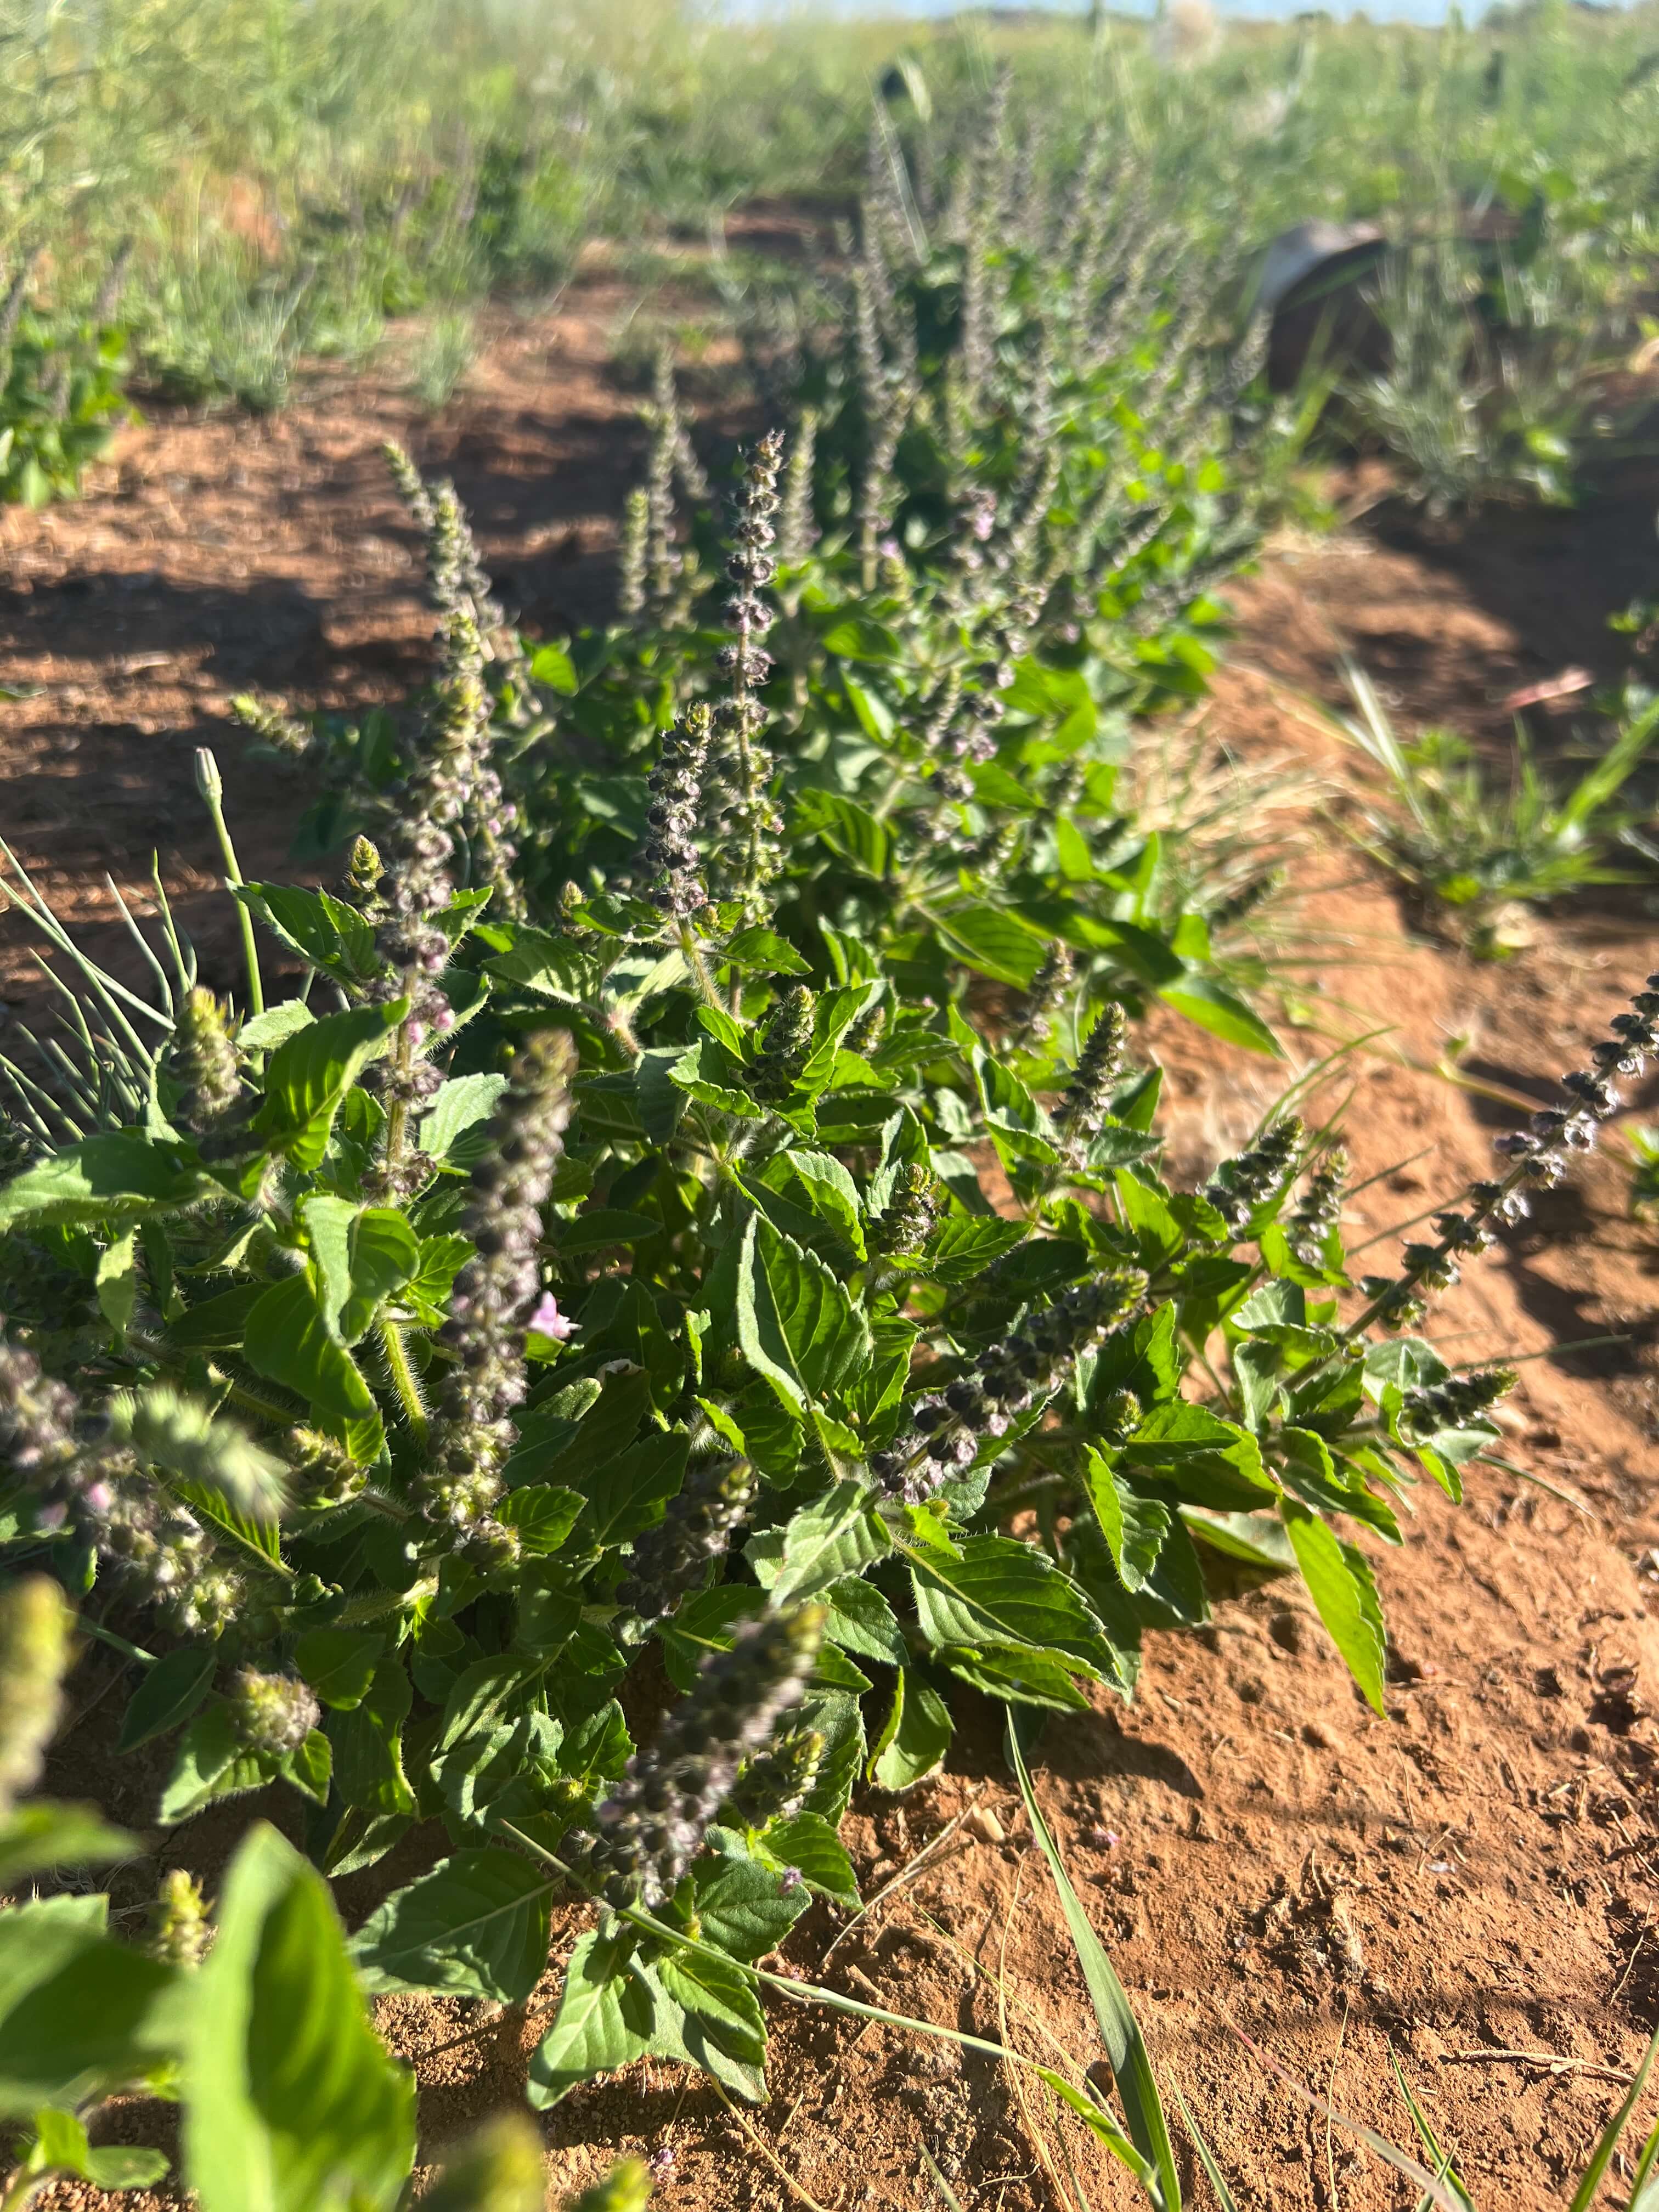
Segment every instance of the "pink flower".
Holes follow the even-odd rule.
[[[568,1340],[574,1333],[577,1324],[560,1313],[554,1294],[544,1291],[526,1322],[527,1331],[542,1334],[559,1341]]]

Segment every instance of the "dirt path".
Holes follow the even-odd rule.
[[[380,448],[390,438],[405,444],[426,470],[454,476],[501,590],[532,629],[562,631],[593,618],[606,603],[615,514],[643,447],[633,406],[605,373],[626,294],[595,283],[563,313],[503,329],[452,416],[425,421],[391,380],[324,376],[307,404],[265,422],[164,410],[125,432],[79,503],[40,514],[0,512],[0,684],[26,696],[0,710],[0,832],[98,956],[120,958],[106,875],[142,905],[153,850],[210,981],[229,984],[231,938],[211,832],[192,781],[195,748],[213,746],[226,772],[232,828],[248,876],[281,871],[307,793],[277,767],[242,767],[247,741],[228,708],[240,692],[277,693],[300,708],[364,708],[419,680],[433,624],[422,599],[419,544],[393,492]],[[0,956],[0,1000],[21,1007],[38,1002],[40,980],[19,932],[9,930]]]
[[[1049,1727],[1038,1789],[1169,2080],[1187,2094],[1245,2207],[1382,2212],[1413,2198],[1374,2157],[1303,2107],[1228,2031],[1231,2019],[1290,2072],[1400,2142],[1410,2126],[1388,2066],[1392,2048],[1486,2212],[1542,2207],[1581,2163],[1659,2015],[1659,1705],[1656,1236],[1627,1221],[1617,1162],[1606,1152],[1437,1310],[1431,1327],[1457,1358],[1532,1353],[1509,1425],[1514,1462],[1581,1504],[1485,1468],[1460,1510],[1425,1487],[1402,1551],[1373,1548],[1395,1649],[1387,1719],[1368,1713],[1303,1601],[1272,1588],[1227,1601],[1199,1637],[1153,1638],[1138,1702]],[[156,842],[187,920],[202,926],[214,871],[189,772],[196,744],[236,756],[222,703],[243,687],[358,706],[406,684],[423,649],[415,554],[374,452],[387,434],[455,475],[491,562],[533,627],[555,629],[603,605],[613,514],[638,459],[631,413],[603,374],[615,303],[600,292],[501,339],[453,422],[421,431],[389,386],[343,382],[270,426],[161,420],[129,436],[102,491],[46,518],[7,515],[0,538],[0,682],[52,688],[7,711],[0,774],[5,831],[69,916],[99,929],[110,912],[101,872],[136,889]],[[704,2084],[652,2063],[572,2098],[547,2121],[550,2179],[563,2188],[590,2179],[622,2148],[672,2153],[656,2201],[684,2212],[814,2201],[826,2208],[943,2206],[923,2147],[969,2212],[1040,2212],[1073,2164],[1093,2208],[1136,2202],[1133,2185],[1071,2122],[1035,2112],[985,2063],[818,2014],[779,2021],[773,2101],[744,2136]],[[1298,691],[1334,695],[1336,653],[1356,647],[1414,720],[1440,717],[1498,735],[1505,693],[1573,660],[1613,673],[1605,610],[1649,580],[1632,503],[1528,539],[1438,550],[1353,534],[1281,549],[1234,594],[1242,630],[1210,726],[1247,761],[1296,750],[1328,775],[1343,765],[1295,708]],[[1631,910],[1540,927],[1537,946],[1510,969],[1478,968],[1411,941],[1392,897],[1318,828],[1305,923],[1351,949],[1324,1012],[1395,1033],[1358,1063],[1349,1120],[1358,1176],[1382,1176],[1352,1203],[1350,1235],[1380,1234],[1485,1165],[1504,1115],[1490,1090],[1534,1094],[1584,1049],[1655,957],[1650,919]],[[1036,2050],[1040,2022],[1080,2060],[1097,2050],[1082,1984],[988,1722],[960,1736],[955,1771],[902,1800],[872,1797],[848,1825],[867,1895],[975,1796],[1006,1840],[960,1839],[822,1962],[833,1928],[823,1907],[800,1925],[789,1961],[857,1995]],[[422,2068],[423,2124],[434,2147],[495,2105],[514,2104],[550,1979],[525,2022],[406,1999],[386,2004],[385,2027]],[[1265,1099],[1264,1071],[1170,1024],[1158,1028],[1182,1134],[1238,1135]],[[302,793],[229,774],[246,867],[277,869]],[[3,923],[7,999],[33,995],[26,953]],[[1574,534],[1599,550],[1593,576],[1540,553]],[[1482,1091],[1433,1073],[1453,1038]],[[1617,1331],[1626,1342],[1574,1352],[1551,1346]],[[43,2205],[115,2204],[65,2187]]]

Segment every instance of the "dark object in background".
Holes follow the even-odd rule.
[[[1268,386],[1276,393],[1293,389],[1310,362],[1379,373],[1389,366],[1389,335],[1367,295],[1389,250],[1382,232],[1372,222],[1336,222],[1317,217],[1290,227],[1273,240],[1263,256],[1254,289],[1255,313],[1269,318],[1270,331],[1267,358]]]

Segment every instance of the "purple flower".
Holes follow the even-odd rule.
[[[647,2169],[653,2182],[660,2182],[672,2174],[677,2165],[676,2154],[672,2146],[663,2143],[653,2151],[647,2162]]]
[[[568,1340],[574,1334],[578,1325],[561,1313],[553,1293],[548,1291],[544,1293],[529,1316],[526,1325],[528,1332],[537,1333],[560,1341]]]
[[[792,1866],[785,1869],[780,1878],[780,1893],[785,1895],[791,1894],[804,1884],[805,1877],[800,1869]]]

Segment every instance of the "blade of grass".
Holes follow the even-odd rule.
[[[952,2191],[933,2158],[925,2140],[920,2143],[921,2154],[929,2173],[945,2202],[949,2212],[965,2212],[961,2201]]]
[[[1659,2050],[1659,2030],[1656,2030],[1625,2098],[1606,2128],[1571,2201],[1570,2212],[1589,2212],[1619,2142],[1639,2099]]]
[[[113,877],[106,872],[105,878],[106,886],[116,903],[125,928],[156,981],[164,1004],[170,1015],[174,1009],[169,981],[154,951],[142,932]]]
[[[788,2194],[811,2212],[826,2212],[826,2209],[796,2180],[727,2094],[720,2081],[711,2074],[706,2077],[741,2132],[784,2185]]]
[[[1577,827],[1622,787],[1659,732],[1659,700],[1650,704],[1624,731],[1602,758],[1584,775],[1563,806],[1559,818],[1561,828]]]
[[[8,895],[27,914],[54,947],[67,956],[82,974],[92,992],[124,1030],[134,1048],[142,1054],[144,1048],[117,1006],[118,999],[164,1029],[171,1028],[170,1019],[105,972],[76,946],[9,845],[0,839],[0,858],[9,868],[25,896],[8,884]],[[44,962],[48,978],[67,996],[74,995]]]
[[[1221,2212],[1240,2212],[1225,2179],[1179,2087],[1172,2085],[1171,2092],[1204,2171],[1215,2193]]]
[[[994,1984],[998,2004],[998,2021],[1000,2039],[1011,2056],[1005,2063],[1008,2081],[1032,2145],[1060,2212],[1074,2212],[1071,2201],[1054,2168],[1052,2149],[1026,2093],[1021,2069],[1013,2061],[1007,1996],[1006,1958],[1009,1931],[1018,1905],[1024,1865],[1016,1869],[1015,1881],[1001,1928]]]
[[[198,981],[198,967],[193,947],[187,939],[181,939],[161,876],[158,855],[152,854],[151,884],[157,902],[160,917],[174,962],[180,996],[186,994]]]
[[[1467,2212],[1467,2203],[1448,2184],[1374,2130],[1328,2105],[1328,2101],[1296,2080],[1235,2024],[1224,2010],[1220,2016],[1233,2035],[1287,2090],[1316,2112],[1327,2112],[1421,2190],[1430,2204],[1440,2208],[1440,2212]]]
[[[1090,1994],[1133,2145],[1157,2179],[1148,2191],[1161,2212],[1180,2212],[1181,2191],[1170,2136],[1148,2050],[1123,1989],[1069,1879],[1036,1799],[1011,1708],[1006,1724],[1006,1746],[1035,1836],[1048,1864]]]
[[[1389,2057],[1399,2088],[1423,2146],[1435,2162],[1436,2173],[1459,2195],[1468,2212],[1476,2212],[1476,2209],[1456,2171],[1451,2154],[1442,2148],[1407,2079],[1392,2045],[1389,2045]],[[1425,2212],[1431,2200],[1420,2197],[1416,2212]]]
[[[42,1117],[43,1114],[51,1115],[68,1132],[70,1142],[77,1142],[87,1133],[73,1119],[59,1100],[9,1060],[0,1056],[0,1071],[15,1088],[19,1100],[27,1109],[30,1119],[39,1133],[54,1145],[62,1140]]]
[[[1626,2212],[1659,2212],[1659,2124],[1656,2124],[1645,2143],[1638,2165]]]

